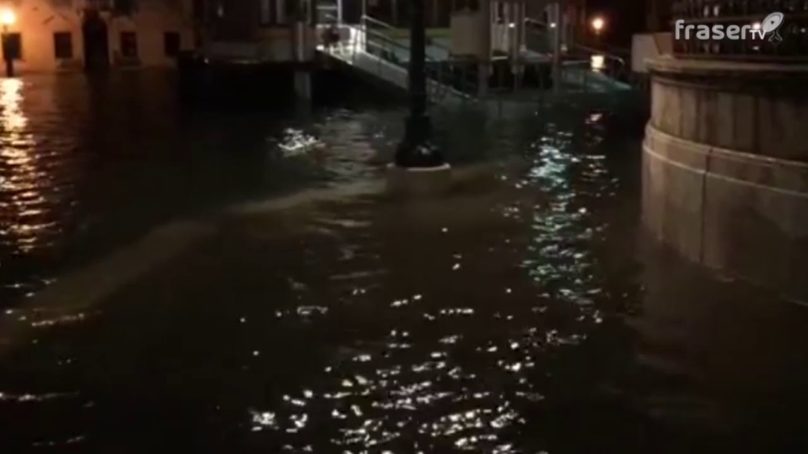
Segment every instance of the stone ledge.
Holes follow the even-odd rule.
[[[666,56],[647,60],[648,68],[653,73],[719,77],[787,78],[795,77],[808,79],[808,64],[791,64],[756,62],[748,62],[690,59],[677,58],[670,56]]]
[[[709,146],[676,138],[649,126],[643,152],[643,222],[654,235],[689,259],[709,267],[721,269],[763,284],[777,287],[793,297],[808,298],[808,283],[805,279],[805,271],[808,267],[808,177],[808,167],[805,163],[767,157]]]
[[[655,74],[652,84],[652,95],[651,124],[661,131],[692,142],[781,159],[808,162],[808,144],[805,139],[805,126],[808,122],[808,78],[801,83],[799,88],[789,91],[788,83],[771,81],[765,83],[757,82],[742,90],[732,84],[732,79],[713,77],[709,78],[709,83],[666,78]]]
[[[646,129],[645,146],[655,154],[671,162],[698,172],[707,172],[712,175],[733,180],[740,184],[750,184],[769,190],[793,193],[794,196],[808,198],[808,164],[801,162],[770,157],[720,148],[681,139],[661,131],[649,124]]]

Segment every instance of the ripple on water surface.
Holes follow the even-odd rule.
[[[57,348],[48,344],[16,357],[24,371],[41,360],[60,383],[78,389],[81,399],[100,403],[78,411],[87,418],[113,410],[104,383],[154,395],[154,399],[191,399],[209,412],[211,404],[246,435],[237,443],[313,452],[381,450],[439,452],[470,450],[505,453],[544,449],[544,441],[528,428],[556,384],[552,366],[584,342],[602,319],[596,300],[605,298],[593,245],[602,240],[602,221],[598,219],[599,200],[615,190],[602,156],[594,152],[571,153],[572,134],[552,129],[525,148],[516,145],[502,154],[524,156],[483,165],[475,183],[444,197],[410,203],[371,196],[321,203],[230,223],[199,259],[157,278],[159,282],[121,292],[116,303],[77,319],[55,314],[38,321],[44,329],[65,334],[65,344]],[[115,326],[134,326],[146,322],[156,333],[168,329],[184,340],[175,345],[159,335],[142,343],[136,337],[120,336]],[[59,430],[48,439],[98,442],[98,427],[90,422],[86,430]],[[124,364],[123,359],[158,346],[161,358],[172,358],[172,364],[147,359]],[[325,163],[333,172],[356,175],[355,163],[334,158]],[[206,404],[191,396],[204,389],[212,401]],[[81,348],[89,338],[104,339],[103,345]],[[89,365],[110,375],[83,375]],[[355,136],[347,126],[340,134]],[[81,321],[81,330],[70,329]]]
[[[375,115],[340,109],[303,113],[279,110],[271,113],[207,112],[182,111],[177,104],[173,82],[169,74],[146,71],[128,74],[112,73],[104,77],[88,78],[81,74],[41,75],[0,81],[0,307],[6,307],[48,285],[54,275],[87,263],[139,237],[150,229],[174,219],[251,198],[281,192],[286,193],[317,182],[359,178],[372,168],[365,163],[385,134],[385,112]]]
[[[75,145],[69,137],[59,131],[71,128],[71,120],[62,118],[52,99],[41,99],[48,94],[24,86],[32,84],[18,79],[3,79],[0,83],[0,269],[10,273],[7,256],[24,257],[50,249],[57,243],[74,201],[74,178],[82,164],[75,152]],[[25,294],[38,286],[37,282],[9,281],[2,279],[0,284],[13,286],[9,290]],[[27,106],[31,103],[48,106],[37,112],[37,118],[30,119]],[[11,293],[0,289],[0,295]],[[28,93],[29,100],[24,97],[23,93]]]
[[[545,119],[494,125],[475,137],[465,116],[451,129],[480,140],[477,158],[488,157],[487,164],[456,168],[475,178],[447,196],[399,201],[379,195],[341,195],[316,202],[294,195],[262,214],[260,201],[221,220],[214,235],[110,296],[104,304],[74,314],[28,304],[4,311],[3,320],[31,328],[18,344],[10,344],[0,359],[0,426],[14,430],[0,433],[0,446],[109,451],[125,445],[132,453],[168,447],[180,452],[465,452],[527,453],[548,452],[651,452],[661,445],[676,453],[761,426],[775,440],[785,417],[767,426],[768,397],[776,390],[779,403],[807,377],[801,348],[788,344],[805,332],[805,317],[790,309],[754,310],[753,292],[710,281],[661,262],[644,270],[635,260],[636,213],[629,207],[637,201],[615,163],[636,148],[603,146],[603,114],[578,115],[571,126]],[[314,129],[295,128],[261,136],[261,145],[285,143],[290,173],[313,165],[343,183],[375,175],[367,161],[376,147],[395,145],[392,136],[364,115],[339,110]],[[314,145],[306,133],[325,144],[308,160],[292,144]],[[760,385],[779,379],[774,391]],[[752,411],[733,413],[746,402]]]
[[[616,190],[601,154],[570,154],[569,134],[558,133],[534,142],[529,160],[512,168],[492,166],[488,169],[497,190],[479,193],[457,193],[448,198],[401,205],[382,200],[330,204],[302,222],[299,231],[306,232],[295,242],[302,264],[279,264],[278,272],[299,269],[301,274],[290,277],[291,307],[278,312],[279,323],[300,329],[320,330],[330,343],[318,372],[307,375],[299,385],[275,390],[265,404],[251,407],[246,416],[254,433],[292,452],[322,450],[413,452],[479,451],[484,452],[537,452],[546,447],[529,422],[543,407],[546,396],[557,385],[553,366],[588,338],[602,318],[597,302],[609,296],[600,285],[599,266],[592,247],[602,239],[603,223],[596,216],[600,199]],[[304,340],[300,350],[323,349]]]

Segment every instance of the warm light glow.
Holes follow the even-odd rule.
[[[23,109],[23,83],[20,79],[6,78],[0,80],[0,130],[4,131],[0,144],[0,212],[0,246],[11,248],[16,253],[25,254],[34,250],[45,241],[54,228],[52,212],[52,202],[48,201],[49,195],[41,190],[52,182],[54,177],[47,166],[42,166],[34,137]]]
[[[605,27],[606,23],[604,18],[600,17],[595,17],[592,21],[591,23],[592,27],[596,33],[600,33]]]
[[[591,58],[591,69],[595,71],[599,71],[604,69],[605,67],[605,59],[604,55],[592,55]]]
[[[0,10],[0,24],[7,27],[15,24],[17,20],[17,15],[12,9],[8,8],[4,8]]]
[[[762,25],[761,24],[760,22],[757,22],[753,24],[752,27],[754,30],[760,30]]]

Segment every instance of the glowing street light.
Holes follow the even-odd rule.
[[[595,17],[591,22],[592,29],[593,29],[596,35],[598,35],[602,32],[605,27],[606,23],[604,18],[602,17]]]
[[[6,77],[14,77],[14,70],[12,50],[11,40],[9,38],[8,29],[17,22],[17,16],[13,9],[8,8],[0,9],[0,24],[2,24],[2,44],[3,52],[6,68]]]
[[[606,25],[606,22],[604,18],[600,16],[595,16],[591,22],[591,26],[594,32],[595,37],[595,41],[599,43],[600,39],[600,36]]]
[[[8,28],[9,27],[15,24],[17,20],[17,15],[12,9],[8,8],[4,8],[0,10],[0,23],[3,27],[6,33]]]

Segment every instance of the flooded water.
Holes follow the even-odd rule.
[[[310,111],[192,112],[179,109],[172,96],[170,76],[143,73],[89,83],[80,78],[44,78],[0,83],[3,131],[0,169],[2,313],[0,317],[0,445],[4,452],[296,452],[335,453],[802,452],[808,446],[802,417],[808,380],[808,310],[780,294],[689,265],[646,238],[639,224],[639,128],[608,111],[576,106],[534,107],[501,117],[473,112],[436,112],[437,140],[455,167],[451,191],[425,198],[400,198],[384,191],[384,166],[400,137],[403,112],[399,107],[354,101]]]

